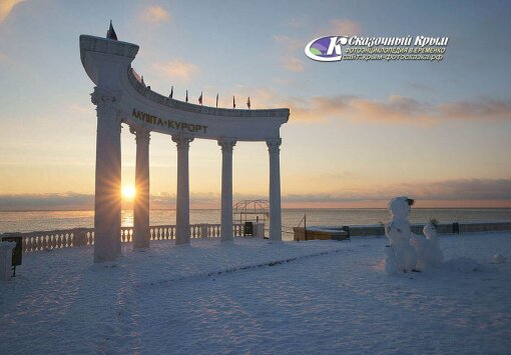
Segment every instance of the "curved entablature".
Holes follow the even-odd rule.
[[[130,65],[140,48],[134,44],[92,36],[82,35],[80,39],[80,50],[82,63],[88,75],[96,85],[96,89],[113,97],[117,109],[122,120],[129,125],[151,131],[174,135],[186,135],[192,138],[219,139],[227,137],[242,141],[263,141],[280,137],[279,131],[281,125],[289,119],[289,109],[256,109],[252,110],[219,108],[193,104],[166,97],[151,90],[139,81]]]
[[[128,72],[128,77],[130,82],[139,93],[153,101],[179,110],[208,115],[224,117],[237,117],[241,118],[248,117],[256,117],[260,118],[273,117],[277,117],[286,118],[286,122],[289,115],[289,109],[284,108],[276,109],[238,109],[220,108],[203,105],[199,105],[178,100],[168,97],[162,95],[149,89],[148,87],[141,83],[134,73],[132,67]]]

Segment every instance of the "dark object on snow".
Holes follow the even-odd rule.
[[[350,239],[350,227],[348,226],[343,226],[341,229],[347,233],[347,238],[345,239]]]
[[[12,249],[12,262],[11,264],[13,268],[13,277],[15,277],[16,266],[22,264],[22,237],[20,236],[5,236],[7,237],[2,237],[2,241],[13,242],[17,243],[16,244],[15,248]]]
[[[459,223],[455,222],[454,224],[453,222],[452,229],[452,233],[454,234],[458,234],[458,235],[460,234]]]
[[[244,225],[244,236],[253,236],[253,222],[245,222]]]

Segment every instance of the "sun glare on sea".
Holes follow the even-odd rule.
[[[134,198],[136,193],[134,186],[124,186],[122,189],[122,196],[126,199],[130,200]]]

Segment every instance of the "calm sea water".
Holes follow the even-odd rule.
[[[66,229],[80,227],[93,227],[93,211],[30,211],[26,212],[0,212],[0,233],[13,232],[43,231],[47,230]],[[384,209],[283,209],[283,224],[284,228],[290,228],[299,224],[305,214],[307,215],[307,225],[339,225],[376,224],[388,220],[388,212]],[[497,221],[511,221],[511,209],[412,209],[410,220],[414,223],[425,223],[432,217],[441,223],[482,221],[486,222]],[[191,210],[191,224],[203,223],[220,224],[220,210],[202,209]],[[153,210],[150,215],[150,225],[175,224],[175,210]],[[122,210],[122,226],[133,226],[133,214],[131,210]]]

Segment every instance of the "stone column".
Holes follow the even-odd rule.
[[[177,144],[177,193],[176,216],[176,244],[190,244],[190,220],[189,211],[190,207],[189,198],[189,145],[193,138],[180,135],[173,135],[172,140]]]
[[[149,248],[150,239],[149,216],[149,211],[150,207],[149,202],[150,195],[149,192],[150,188],[149,165],[149,150],[150,132],[142,128],[130,128],[131,133],[135,134],[136,140],[136,157],[135,180],[135,191],[136,191],[134,203],[134,223],[133,248],[140,249]]]
[[[121,128],[121,120],[117,112],[117,103],[120,97],[119,92],[96,87],[91,96],[92,103],[96,105],[97,119],[96,160],[95,183],[95,203],[94,226],[95,231],[94,244],[94,263],[100,262],[115,261],[121,250],[120,230],[121,224],[121,142],[120,138]]]
[[[282,241],[281,228],[282,224],[281,219],[281,200],[280,177],[280,152],[281,138],[276,139],[271,139],[266,142],[268,147],[270,168],[269,171],[269,189],[270,211],[270,218],[269,237],[271,241]]]
[[[223,138],[218,141],[219,146],[221,146],[222,154],[222,174],[221,197],[221,238],[222,242],[233,240],[233,165],[232,161],[233,157],[233,148],[237,142],[233,139],[227,138]]]

